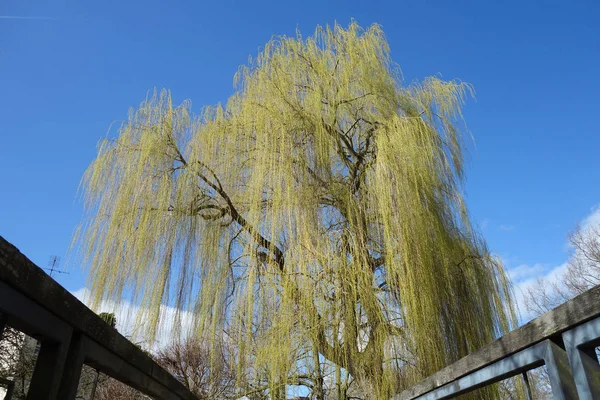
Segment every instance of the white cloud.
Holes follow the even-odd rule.
[[[505,225],[503,224],[499,226],[499,229],[505,231],[511,231],[515,229],[515,226],[511,225]]]
[[[512,281],[516,283],[531,279],[541,275],[548,269],[548,265],[537,263],[533,265],[521,264],[508,270],[508,274]]]
[[[489,218],[484,218],[481,222],[480,227],[482,228],[480,229],[485,229],[489,226],[490,220]]]
[[[584,232],[588,230],[593,226],[600,226],[600,204],[593,207],[592,207],[591,211],[592,211],[590,215],[585,218],[581,223],[581,228]]]
[[[116,328],[120,333],[128,338],[133,342],[141,345],[146,349],[155,351],[177,340],[183,339],[189,335],[193,328],[194,320],[192,313],[183,311],[179,312],[181,323],[180,329],[181,335],[177,337],[177,331],[174,325],[175,317],[178,312],[177,308],[162,305],[160,312],[160,321],[155,341],[151,343],[147,340],[144,334],[144,317],[141,322],[136,320],[140,317],[144,315],[143,310],[139,306],[127,301],[116,302],[112,301],[103,301],[97,309],[98,312],[114,312],[116,317],[117,323]],[[90,292],[88,288],[83,288],[71,293],[85,304],[89,306],[90,302]]]

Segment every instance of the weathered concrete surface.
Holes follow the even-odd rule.
[[[408,400],[426,393],[436,388],[447,384],[488,365],[502,358],[515,353],[527,347],[547,339],[551,339],[559,343],[562,341],[561,334],[572,327],[583,323],[596,317],[600,316],[600,285],[599,285],[537,318],[525,325],[505,335],[475,352],[446,367],[396,396],[395,400]]]
[[[117,370],[106,370],[108,374],[119,380],[134,384],[125,376],[120,375],[120,371],[126,371],[130,367],[144,374],[156,384],[160,384],[166,389],[182,399],[191,399],[195,398],[184,385],[157,364],[146,354],[114,329],[107,324],[97,315],[51,278],[24,255],[14,246],[0,236],[0,280],[41,306],[72,327],[74,334],[80,333],[102,347],[113,356],[128,364]]]

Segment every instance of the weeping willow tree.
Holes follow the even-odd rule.
[[[270,398],[285,398],[285,386],[298,383],[302,376],[310,376],[315,397],[324,398],[324,366],[358,382],[369,398],[385,398],[494,339],[514,324],[509,287],[501,265],[490,254],[482,237],[471,224],[462,196],[464,134],[461,106],[471,90],[468,84],[431,77],[405,86],[379,25],[364,30],[354,23],[347,26],[320,27],[312,37],[279,37],[271,40],[254,60],[240,68],[235,78],[236,91],[227,102],[194,115],[189,101],[175,106],[168,91],[153,92],[119,129],[118,138],[104,140],[82,183],[87,215],[76,236],[90,274],[95,302],[129,296],[141,305],[140,325],[151,335],[161,324],[161,305],[168,304],[193,313],[195,332],[219,344],[224,330],[237,345],[235,355],[239,375],[266,381]]]

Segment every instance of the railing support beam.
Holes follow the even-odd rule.
[[[4,313],[0,312],[0,340],[1,340],[5,329],[7,326],[7,317]]]
[[[28,391],[27,400],[56,399],[67,351],[66,344],[49,341],[42,341],[40,351],[38,355],[35,367]]]
[[[6,316],[10,317],[11,326],[40,341],[41,346],[29,388],[27,398],[34,400],[52,400],[56,399],[69,343],[71,338],[72,330],[68,325],[44,308],[0,280],[0,311]]]
[[[73,400],[76,398],[78,386],[85,358],[84,341],[81,334],[79,333],[73,335],[69,348],[66,360],[63,374],[59,390],[58,399]]]
[[[553,398],[559,400],[578,400],[577,392],[572,372],[569,366],[568,357],[566,351],[550,340],[546,340],[547,344],[544,359],[547,369],[552,391]]]
[[[575,378],[575,382],[579,396],[581,400],[595,400],[600,399],[600,367],[595,351],[595,347],[600,345],[600,318],[596,318],[570,330],[563,333],[563,339],[573,373]]]

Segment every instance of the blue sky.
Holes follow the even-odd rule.
[[[466,120],[477,142],[470,150],[466,187],[467,201],[475,221],[481,226],[491,248],[504,258],[509,268],[519,268],[518,281],[546,273],[567,260],[566,235],[576,222],[589,216],[600,202],[600,138],[597,120],[600,60],[600,3],[596,1],[391,1],[387,2],[319,1],[287,2],[234,1],[208,2],[186,1],[29,1],[5,0],[0,3],[0,210],[0,234],[40,266],[46,267],[51,255],[66,256],[72,232],[81,215],[81,204],[74,201],[80,177],[94,156],[97,142],[104,136],[112,122],[125,118],[129,107],[138,105],[152,87],[170,88],[176,100],[192,99],[195,109],[227,99],[232,92],[232,74],[274,34],[294,34],[297,27],[307,36],[319,24],[357,20],[363,27],[375,22],[382,25],[392,49],[392,58],[401,65],[406,82],[437,73],[446,79],[459,78],[473,84],[478,97],[466,105]],[[56,278],[72,292],[84,286],[83,275],[78,269]]]

